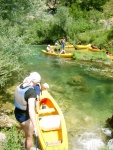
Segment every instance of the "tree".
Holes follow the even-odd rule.
[[[0,11],[1,9],[0,14],[3,19],[7,19],[12,20],[14,18],[15,14],[18,15],[16,14],[20,14],[28,12],[28,11],[30,8],[31,1],[29,0],[6,0],[8,1],[4,0],[0,0]]]
[[[97,0],[99,1],[95,0],[82,0],[80,3],[81,9],[83,9],[84,11],[84,9],[88,11],[91,9],[96,9],[100,11],[104,10],[102,8],[102,6],[109,0]]]

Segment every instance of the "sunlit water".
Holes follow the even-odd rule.
[[[105,134],[103,134],[102,129],[104,127],[106,119],[112,115],[113,111],[113,88],[111,80],[107,80],[98,75],[98,73],[94,74],[93,75],[93,71],[101,68],[102,66],[99,68],[95,65],[88,63],[79,62],[74,60],[67,59],[63,59],[59,57],[51,57],[41,53],[42,46],[36,46],[28,62],[29,62],[25,69],[29,71],[36,71],[40,73],[42,77],[42,83],[46,82],[50,85],[49,92],[57,102],[63,112],[66,122],[68,134],[69,142],[69,150],[97,150],[101,147],[107,144],[107,140]],[[81,78],[80,82],[72,83],[71,81],[73,77],[79,77]]]

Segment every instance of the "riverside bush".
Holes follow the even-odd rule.
[[[4,129],[4,131],[6,134],[6,139],[2,147],[3,147],[4,150],[20,150],[21,148],[21,143],[23,139],[22,131],[19,131],[21,130],[14,126],[8,130],[6,129]]]
[[[19,74],[22,70],[23,60],[25,59],[26,55],[28,56],[30,52],[29,51],[28,46],[26,46],[23,39],[25,38],[23,36],[19,37],[17,32],[15,32],[19,30],[16,28],[14,28],[10,26],[6,28],[8,29],[7,30],[3,30],[2,35],[0,35],[0,40],[1,38],[0,43],[0,86],[4,87],[6,83],[10,80],[13,75],[13,74],[18,73]],[[26,52],[27,50],[27,54]],[[16,30],[13,30],[14,29]]]
[[[96,61],[100,61],[98,60],[102,61],[107,62],[113,61],[111,59],[107,57],[105,52],[89,52],[91,51],[87,52],[79,52],[79,49],[78,51],[77,49],[78,52],[75,52],[73,58],[76,60],[85,60]]]

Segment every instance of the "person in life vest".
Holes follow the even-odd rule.
[[[28,150],[32,147],[33,141],[33,134],[34,132],[35,136],[38,136],[38,131],[36,123],[36,112],[35,114],[36,109],[39,99],[41,88],[41,83],[40,85],[41,78],[40,74],[36,72],[31,72],[29,76],[25,78],[21,84],[16,87],[14,97],[14,102],[15,108],[14,112],[16,120],[18,121],[25,134],[25,148]],[[44,89],[49,88],[49,86],[46,82],[46,84],[43,84],[42,88]]]
[[[49,52],[54,53],[54,51],[51,47],[51,45],[49,45],[46,47],[46,51]]]

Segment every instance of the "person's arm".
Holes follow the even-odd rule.
[[[34,98],[29,98],[28,100],[29,114],[29,115],[34,127],[35,135],[38,136],[38,131],[36,121],[36,113],[35,113],[36,99]]]
[[[41,90],[39,85],[35,85],[37,86],[34,86],[34,88],[36,92],[37,101],[36,102],[36,113],[38,113],[40,104],[40,90]]]
[[[40,102],[40,97],[37,95],[36,107],[36,111],[38,114],[39,110]]]

